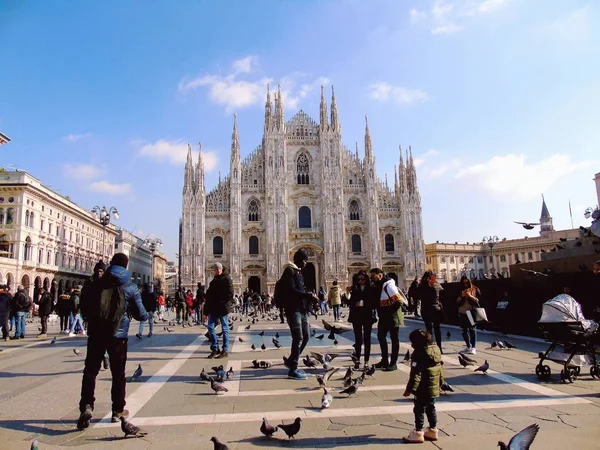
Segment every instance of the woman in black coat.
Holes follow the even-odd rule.
[[[366,368],[369,363],[371,344],[371,334],[374,321],[374,312],[377,306],[372,304],[373,301],[370,294],[369,278],[366,272],[361,270],[355,280],[352,287],[347,288],[350,308],[349,319],[353,326],[355,341],[354,347],[357,360],[354,366],[357,370],[360,366],[361,351],[364,343],[364,363]]]
[[[433,335],[435,331],[435,340],[441,351],[442,349],[442,344],[440,324],[443,320],[444,316],[444,310],[440,299],[440,295],[443,289],[437,281],[436,276],[430,271],[426,271],[421,279],[418,289],[418,295],[421,301],[421,314],[427,331]]]

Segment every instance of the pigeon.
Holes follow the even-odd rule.
[[[371,365],[370,367],[366,368],[365,369],[363,373],[368,376],[372,377],[373,378],[376,371],[376,369],[375,365]]]
[[[333,340],[335,340],[335,333],[332,331],[331,331],[328,336],[328,339]]]
[[[262,337],[264,336],[264,331],[260,331],[262,332],[259,332],[259,336]]]
[[[73,352],[75,355],[80,356],[82,354],[81,351],[75,348],[74,347]]]
[[[227,371],[226,375],[226,379],[230,379],[230,378],[234,373],[234,371],[232,367],[229,367],[231,368]]]
[[[475,364],[464,359],[460,353],[458,359],[461,366],[466,367],[470,365],[474,365]]]
[[[300,430],[302,419],[298,416],[292,424],[283,424],[278,426],[278,428],[282,429],[290,439],[294,437]]]
[[[364,374],[361,374],[360,376],[352,380],[353,384],[358,384],[362,386],[364,381]]]
[[[215,366],[211,367],[211,370],[216,374],[218,374],[219,371],[224,369],[224,366],[222,365],[218,365],[220,366]]]
[[[499,446],[501,450],[528,450],[533,442],[539,430],[539,424],[533,424],[528,426],[512,437],[508,444],[508,445],[501,441],[499,441],[497,445]]]
[[[489,364],[487,360],[485,360],[484,364],[479,367],[473,371],[476,372],[480,371],[484,374],[487,374],[487,372],[489,369]]]
[[[201,372],[199,377],[200,381],[205,382],[209,381],[210,379],[206,373],[205,369],[203,368]]]
[[[526,230],[531,230],[536,226],[541,224],[539,223],[530,223],[514,221],[514,223],[522,225]]]
[[[211,383],[211,389],[217,394],[220,392],[228,392],[228,389],[226,388],[221,384],[217,382],[213,379],[212,378],[210,379]]]
[[[261,348],[262,350],[266,350],[267,347],[266,347],[264,343],[262,343]]]
[[[249,325],[245,327],[245,330],[250,330],[251,326],[252,325]]]
[[[216,381],[220,383],[223,382],[227,375],[222,366],[221,365],[219,369],[216,373]]]
[[[316,334],[316,333],[315,329],[311,329],[311,335],[313,338]]]
[[[451,338],[451,334],[449,330],[446,334],[447,339],[450,339]]]
[[[174,330],[170,328],[165,327],[164,329],[169,333],[172,333]]]
[[[55,338],[54,336],[50,343],[51,344],[53,345],[56,344],[57,340],[56,336]]]
[[[316,367],[317,363],[309,356],[307,355],[302,361],[306,367],[312,368]]]
[[[278,332],[275,333],[275,338],[279,339],[278,338],[280,337]]]
[[[322,409],[326,409],[330,407],[333,401],[333,397],[328,392],[326,387],[323,387],[323,391],[324,391],[321,399],[321,403]]]
[[[131,423],[127,421],[125,417],[120,417],[121,423],[121,429],[125,434],[125,438],[130,435],[137,437],[143,437],[148,433],[142,430],[138,427]]]
[[[338,341],[336,340],[334,340],[334,345],[337,346],[338,345]]]
[[[262,424],[260,428],[261,433],[267,437],[267,438],[271,438],[274,433],[278,431],[278,428],[276,427],[271,426],[268,422],[266,418],[263,418],[263,420]]]
[[[143,369],[142,368],[140,363],[135,371],[130,381],[132,382],[137,381],[139,381],[143,373]]]
[[[504,340],[503,342],[505,346],[509,349],[513,349],[517,348],[516,346],[508,341]]]
[[[441,391],[445,393],[448,392],[454,392],[454,390],[452,386],[446,382],[443,382],[440,386]]]
[[[252,361],[253,367],[255,368],[259,368],[259,364],[258,359],[257,361],[256,359]]]
[[[255,344],[252,344],[251,347],[252,350],[256,350],[256,348]]]
[[[345,380],[350,378],[351,379],[353,374],[353,370],[352,367],[348,367],[348,368],[343,378]]]
[[[460,356],[458,356],[469,363],[474,364],[478,364],[477,360],[474,359],[466,355],[460,354]]]
[[[210,440],[213,442],[214,446],[214,450],[229,450],[229,447],[225,444],[220,442],[218,438],[213,436]]]
[[[354,384],[350,386],[341,391],[340,390],[340,394],[348,394],[348,398],[349,397],[353,394],[356,394],[358,389],[358,388],[357,384]]]
[[[30,450],[39,450],[39,446],[38,448],[39,443],[38,440],[34,440],[31,444]]]
[[[240,342],[244,342],[243,338],[242,337],[238,337],[238,341]]]
[[[405,361],[405,362],[410,360],[410,352],[408,349],[404,357],[403,361]]]

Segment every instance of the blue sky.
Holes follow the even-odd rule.
[[[228,171],[233,113],[237,111],[242,157],[260,144],[266,81],[283,84],[286,118],[301,108],[318,120],[319,84],[335,85],[345,143],[351,149],[357,141],[363,154],[364,114],[368,114],[379,176],[392,175],[392,165],[398,162],[398,145],[411,145],[418,167],[426,242],[478,241],[491,234],[509,238],[533,235],[511,221],[537,221],[543,192],[556,228],[570,228],[569,199],[572,205],[575,226],[584,225],[583,210],[597,203],[592,177],[600,170],[598,151],[600,147],[600,28],[600,5],[594,1],[565,0],[271,1],[127,1],[48,1],[40,2],[0,2],[0,130],[14,140],[0,149],[0,166],[12,165],[29,172],[84,207],[117,205],[121,213],[119,224],[139,234],[162,237],[168,258],[175,258],[186,143],[203,143],[209,189]]]

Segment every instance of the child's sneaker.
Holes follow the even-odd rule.
[[[404,442],[407,443],[424,443],[425,441],[424,436],[424,432],[422,431],[418,431],[414,430],[407,436],[403,437]]]
[[[437,428],[433,428],[429,428],[428,427],[424,433],[424,439],[430,441],[437,441],[439,437],[438,436],[438,430]]]
[[[465,353],[473,355],[476,355],[476,348],[474,347],[470,347]]]

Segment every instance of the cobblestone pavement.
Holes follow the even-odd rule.
[[[0,449],[29,449],[32,439],[38,439],[40,450],[76,447],[95,449],[165,449],[174,447],[212,449],[211,436],[216,436],[232,449],[297,448],[381,449],[398,444],[413,427],[412,400],[401,397],[410,369],[403,363],[396,372],[376,372],[374,379],[367,379],[357,395],[349,398],[334,391],[333,407],[322,411],[320,405],[321,392],[313,375],[306,381],[288,380],[282,361],[290,342],[287,326],[276,321],[261,320],[246,330],[248,321],[235,321],[230,358],[222,363],[234,369],[234,377],[224,383],[230,392],[216,396],[207,384],[199,383],[198,376],[203,367],[209,372],[216,361],[205,359],[210,350],[203,326],[176,327],[173,333],[164,332],[162,324],[155,327],[155,336],[137,340],[137,324],[132,325],[127,370],[129,376],[141,362],[144,372],[141,382],[127,383],[127,405],[133,422],[150,433],[143,439],[123,438],[119,426],[110,423],[110,373],[100,372],[97,385],[95,417],[90,428],[82,433],[75,428],[86,341],[85,337],[59,337],[55,346],[49,343],[57,330],[52,327],[49,339],[41,341],[32,338],[0,345]],[[560,366],[550,363],[554,376],[548,383],[541,383],[534,374],[538,351],[547,349],[547,344],[536,340],[508,337],[519,349],[495,350],[488,347],[499,335],[480,332],[477,358],[482,364],[487,358],[492,368],[487,376],[461,367],[457,360],[457,351],[463,346],[458,329],[443,326],[444,337],[449,330],[452,336],[444,339],[444,374],[456,391],[437,400],[440,440],[421,447],[449,450],[470,448],[492,449],[529,424],[538,423],[541,429],[531,449],[597,449],[600,436],[600,381],[591,379],[586,368],[573,384],[564,384],[559,379]],[[334,362],[343,369],[331,378],[329,385],[339,392],[344,370],[350,362],[352,331],[337,337],[337,347],[326,336],[321,340],[312,337],[307,350],[336,352],[342,354]],[[262,417],[266,417],[273,425],[292,422],[296,416],[303,419],[301,432],[290,442],[281,431],[268,441],[258,432]],[[407,336],[420,322],[407,319],[407,327],[401,330],[402,354],[408,349]],[[273,368],[255,370],[250,362],[255,359],[272,361]],[[318,337],[324,330],[320,320],[311,319]],[[281,349],[276,350],[271,342],[276,333],[280,334]],[[258,347],[264,342],[268,350],[251,350],[252,342]],[[373,333],[373,351],[378,352],[379,346]],[[28,323],[31,336],[38,326]],[[81,349],[82,356],[74,355],[73,348]],[[379,361],[377,352],[370,361]]]

